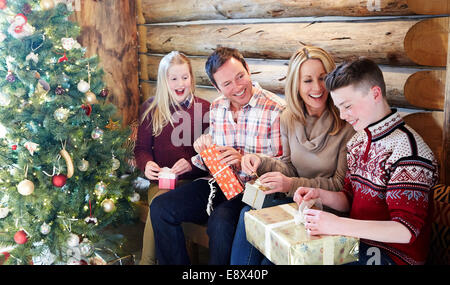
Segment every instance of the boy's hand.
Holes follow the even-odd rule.
[[[217,146],[216,148],[220,153],[217,157],[218,161],[219,160],[223,163],[229,165],[234,165],[239,169],[240,169],[241,155],[237,150],[232,147],[224,146]]]
[[[212,138],[210,134],[203,134],[195,141],[193,145],[194,149],[197,153],[200,153],[212,145]]]

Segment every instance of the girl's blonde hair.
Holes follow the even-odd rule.
[[[186,64],[188,65],[191,81],[191,97],[195,92],[195,79],[193,75],[191,63],[189,59],[184,54],[177,51],[172,51],[161,59],[159,64],[155,95],[152,102],[149,106],[143,113],[141,117],[141,124],[150,112],[152,119],[151,123],[153,130],[153,136],[157,136],[160,135],[164,127],[169,123],[173,126],[171,107],[175,110],[182,110],[180,105],[171,95],[172,91],[170,90],[167,77],[168,77],[168,70],[172,65],[181,64]]]
[[[305,114],[305,104],[299,93],[300,79],[300,70],[302,63],[309,59],[317,59],[321,61],[327,74],[334,70],[336,66],[332,57],[324,50],[318,47],[310,46],[304,46],[291,56],[288,69],[285,87],[285,93],[287,105],[287,109],[286,109],[290,116],[287,117],[291,118],[287,122],[299,121],[304,124],[306,123]],[[345,122],[340,119],[339,112],[333,103],[331,96],[329,95],[326,102],[328,110],[330,111],[334,119],[333,127],[329,135],[335,135],[342,129],[345,124]]]

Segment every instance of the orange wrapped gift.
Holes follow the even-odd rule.
[[[230,166],[220,162],[217,158],[219,152],[214,144],[212,146],[200,153],[201,156],[205,164],[208,168],[222,191],[227,199],[229,200],[237,195],[242,192],[244,188],[241,182],[233,171]]]

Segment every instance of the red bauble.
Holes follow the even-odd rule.
[[[92,111],[92,106],[89,104],[82,104],[81,107],[84,111],[85,110],[86,115],[89,116],[90,116],[90,115]]]
[[[63,187],[65,185],[67,178],[67,176],[63,174],[57,174],[59,175],[54,175],[52,178],[52,184],[57,187]]]
[[[17,145],[13,145],[11,146],[12,150],[17,150]]]
[[[16,232],[14,236],[14,241],[18,244],[25,244],[28,240],[27,236],[25,232],[26,231],[21,230],[17,232]]]

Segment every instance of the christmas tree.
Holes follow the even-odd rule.
[[[85,58],[85,49],[75,40],[80,33],[79,25],[67,19],[71,12],[70,6],[63,1],[49,0],[0,0],[0,252],[7,256],[6,264],[71,264],[88,263],[95,255],[95,249],[104,246],[108,237],[101,233],[106,226],[128,221],[135,213],[132,203],[139,199],[130,184],[133,175],[123,178],[131,170],[125,159],[131,154],[124,146],[130,134],[130,129],[121,127],[121,121],[116,118],[116,106],[107,102],[108,90],[102,80],[102,71],[97,57]]]

